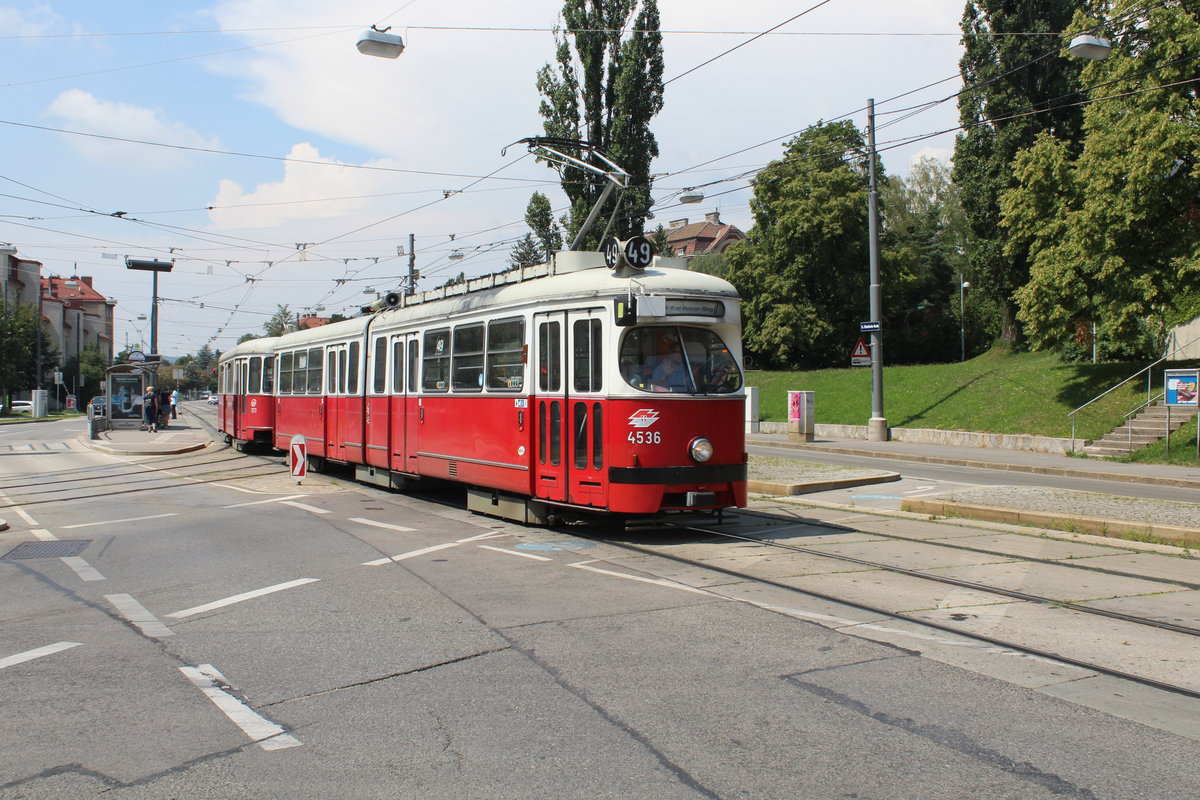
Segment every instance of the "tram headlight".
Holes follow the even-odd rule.
[[[712,457],[714,450],[712,442],[706,438],[701,437],[691,440],[688,449],[689,456],[696,462],[701,463],[707,462]]]

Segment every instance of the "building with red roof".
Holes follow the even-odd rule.
[[[735,226],[722,223],[717,211],[705,215],[704,222],[689,223],[688,219],[673,220],[668,224],[667,239],[677,256],[689,258],[702,253],[713,252],[721,253],[735,242],[744,240],[747,236]]]

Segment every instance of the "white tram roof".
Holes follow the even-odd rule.
[[[550,263],[488,275],[411,296],[403,296],[399,305],[384,308],[376,313],[288,334],[280,338],[251,340],[222,355],[249,353],[239,348],[258,346],[257,352],[273,352],[274,348],[302,347],[349,338],[361,333],[368,325],[383,327],[436,320],[448,322],[455,317],[496,309],[498,313],[520,313],[526,310],[545,310],[562,305],[576,305],[587,299],[603,302],[628,294],[632,279],[638,288],[637,294],[739,300],[736,289],[722,278],[688,270],[684,259],[656,257],[652,265],[631,277],[618,275],[604,266],[602,253],[564,251],[556,254]]]
[[[280,341],[280,337],[262,337],[242,342],[222,353],[220,361],[237,356],[262,355],[269,355],[274,353],[276,344]]]

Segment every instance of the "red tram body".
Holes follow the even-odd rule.
[[[575,512],[652,515],[670,511],[714,511],[746,503],[746,466],[739,299],[732,285],[716,277],[688,271],[682,259],[656,259],[651,267],[631,277],[608,271],[599,252],[561,252],[548,264],[483,277],[416,296],[391,298],[397,303],[369,315],[275,338],[247,341],[222,356],[219,381],[221,429],[232,443],[266,441],[283,450],[296,433],[306,437],[310,464],[318,470],[328,461],[353,465],[358,479],[398,489],[421,477],[465,483],[471,510],[527,522],[543,522]]]

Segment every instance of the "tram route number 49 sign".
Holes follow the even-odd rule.
[[[289,460],[291,475],[298,484],[306,477],[307,465],[307,447],[305,438],[302,434],[297,434],[290,439],[289,456]]]

